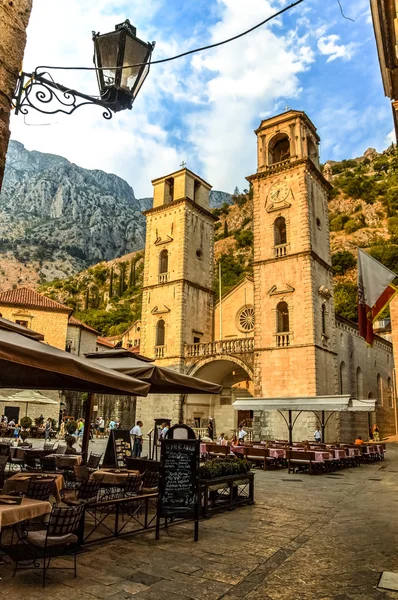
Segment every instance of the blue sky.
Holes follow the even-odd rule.
[[[49,117],[36,113],[12,118],[12,137],[24,143],[28,149],[59,154],[83,167],[113,172],[127,180],[133,187],[137,197],[151,195],[151,180],[178,169],[182,160],[217,189],[228,191],[248,186],[244,177],[256,171],[256,140],[253,132],[261,119],[283,111],[285,106],[306,111],[317,127],[322,140],[321,160],[337,160],[361,155],[370,146],[382,151],[392,140],[392,121],[390,103],[384,98],[369,8],[369,0],[341,0],[344,11],[355,23],[342,18],[337,0],[305,0],[302,4],[266,26],[231,44],[169,63],[153,66],[132,110],[116,114],[110,122],[102,119],[100,110],[90,107],[82,108],[69,118],[59,115]],[[154,59],[170,56],[191,48],[222,40],[250,27],[288,4],[288,0],[144,0],[55,0],[34,0],[23,69],[30,72],[38,65],[90,65],[92,57],[91,31],[111,31],[115,24],[127,18],[137,27],[139,38],[156,41]],[[95,76],[91,73],[54,71],[56,81],[93,94],[97,92]]]

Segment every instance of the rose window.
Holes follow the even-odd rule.
[[[246,306],[240,310],[238,314],[238,324],[240,329],[245,332],[249,332],[253,331],[254,327],[254,308],[251,306]]]

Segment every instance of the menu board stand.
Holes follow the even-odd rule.
[[[199,535],[200,493],[199,468],[199,448],[200,442],[196,438],[194,431],[186,425],[176,425],[169,429],[166,439],[161,440],[161,457],[159,491],[157,510],[156,533],[156,540],[160,539],[160,519],[164,517],[167,528],[168,521],[174,521],[174,519],[191,519],[195,521],[194,534],[194,541],[198,541]]]
[[[132,456],[131,436],[129,430],[118,429],[114,429],[109,431],[109,437],[103,461],[103,467],[116,468],[125,466],[125,458],[131,458]]]

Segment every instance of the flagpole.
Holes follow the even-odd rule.
[[[393,379],[393,384],[392,393],[394,405],[395,426],[395,435],[398,435],[398,425],[397,404],[396,383],[396,371],[395,366],[392,371]]]

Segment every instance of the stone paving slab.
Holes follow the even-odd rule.
[[[287,470],[256,472],[255,505],[215,516],[200,523],[200,541],[193,543],[193,525],[189,523],[162,530],[160,541],[155,540],[153,531],[129,538],[114,540],[89,548],[78,556],[78,577],[74,580],[69,572],[51,571],[46,588],[41,588],[41,573],[32,571],[20,572],[12,579],[12,564],[0,566],[0,589],[4,600],[69,600],[73,597],[82,600],[217,600],[367,600],[398,599],[398,593],[376,589],[382,571],[398,572],[398,444],[389,444],[386,461],[340,471],[337,476],[287,475]],[[66,557],[53,562],[59,566],[70,566],[70,559]],[[289,477],[303,481],[290,483]]]

